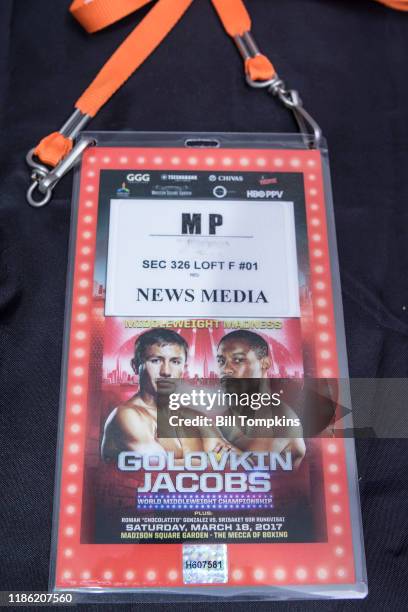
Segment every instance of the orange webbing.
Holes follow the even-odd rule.
[[[43,163],[54,167],[69,153],[73,145],[72,139],[68,138],[57,132],[53,132],[41,140],[33,152]]]
[[[246,32],[251,31],[251,19],[242,0],[211,0],[227,33],[232,37],[241,36]],[[264,80],[269,80],[275,76],[276,72],[271,62],[266,56],[260,54],[245,60],[245,70],[247,74],[253,81]]]
[[[266,81],[272,79],[276,74],[274,67],[270,61],[266,56],[260,54],[253,57],[249,58],[245,60],[245,71],[252,81]]]
[[[155,49],[175,25],[194,0],[160,0],[118,48],[101,70],[94,80],[77,101],[75,105],[82,113],[93,117],[98,111]]]
[[[220,18],[227,33],[232,37],[239,35],[240,36],[251,29],[251,19],[242,0],[211,0]]]
[[[94,116],[98,111],[148,57],[176,24],[194,0],[158,0],[152,9],[114,53],[101,70],[95,79],[78,100],[75,106],[85,115]],[[70,9],[71,13],[88,32],[95,32],[119,20],[153,0],[73,0]],[[240,36],[251,30],[251,20],[242,0],[211,0],[228,34],[233,37]],[[72,147],[72,140],[57,131],[42,139],[34,152],[43,163],[55,166],[65,157]],[[245,60],[245,70],[252,80],[268,80],[276,74],[271,62],[264,56],[260,54]],[[394,9],[408,11],[408,0],[375,0]]]
[[[153,0],[74,0],[71,5],[69,10],[74,17],[84,28],[88,33],[93,33],[106,27],[116,22],[152,1]]]
[[[377,2],[379,2],[391,8],[404,11],[408,11],[408,0],[377,0]]]

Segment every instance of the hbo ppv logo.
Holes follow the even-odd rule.
[[[150,182],[150,174],[146,173],[129,173],[126,178],[129,183],[146,183]]]

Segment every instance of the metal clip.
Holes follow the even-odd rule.
[[[244,61],[248,59],[256,56],[261,54],[261,53],[250,31],[245,31],[242,35],[238,35],[234,36],[234,40],[242,57],[243,57]]]
[[[304,136],[304,142],[308,147],[318,149],[322,143],[323,135],[322,129],[317,122],[307,111],[304,106],[298,91],[295,89],[287,89],[284,82],[277,76],[267,81],[254,81],[247,76],[247,84],[255,89],[262,89],[266,88],[268,92],[274,96],[278,96],[279,100],[288,108],[293,112],[301,134]]]
[[[34,159],[35,153],[35,149],[31,149],[26,156],[26,162],[32,169],[31,178],[32,182],[26,194],[27,200],[30,205],[37,208],[44,206],[51,200],[53,190],[59,181],[76,163],[81,156],[84,150],[95,141],[91,138],[84,138],[77,143],[66,157],[53,169],[48,168]],[[74,139],[90,119],[90,117],[76,110],[62,127],[59,132],[64,136]],[[36,200],[33,195],[38,191],[42,197]]]
[[[292,111],[299,128],[300,133],[305,136],[304,140],[307,145],[315,148],[319,148],[322,142],[323,134],[319,125],[309,113],[305,109],[301,98],[297,90],[291,89],[287,89],[283,80],[276,77],[272,83],[268,86],[268,92],[278,97],[283,104]]]
[[[304,109],[303,103],[297,90],[286,88],[284,81],[277,76],[270,80],[264,81],[254,81],[247,76],[247,84],[256,89],[267,88],[268,93],[278,97],[283,104],[292,111],[299,128],[300,133],[304,136],[304,141],[307,146],[313,148],[319,148],[322,142],[323,134],[319,125],[309,113]]]
[[[319,148],[323,137],[321,128],[309,113],[305,109],[302,101],[297,91],[293,89],[287,89],[283,80],[276,76],[271,79],[263,81],[253,81],[248,74],[246,78],[248,85],[256,89],[262,89],[266,88],[268,92],[280,99],[283,104],[293,112],[300,131],[304,137],[304,141],[307,146],[312,147]],[[246,31],[242,36],[235,36],[234,40],[244,61],[260,54],[260,51],[251,33]]]

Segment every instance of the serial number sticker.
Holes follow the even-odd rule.
[[[227,548],[227,544],[201,545],[195,545],[185,544],[183,547],[183,580],[184,584],[222,584],[228,582]]]

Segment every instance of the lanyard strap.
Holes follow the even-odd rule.
[[[192,0],[160,0],[153,7],[147,15],[123,42],[105,64],[96,77],[76,102],[75,106],[82,114],[94,117],[100,109],[153,52],[174,27],[192,3]],[[105,27],[143,5],[148,4],[152,0],[95,0],[87,5],[84,0],[76,0],[71,7],[71,12],[90,33]]]
[[[194,0],[159,0],[108,60],[89,86],[75,103],[75,111],[58,132],[54,132],[43,138],[37,146],[27,154],[27,162],[32,169],[32,183],[27,194],[28,202],[34,206],[42,206],[50,200],[53,189],[62,176],[71,169],[87,146],[92,143],[90,139],[81,141],[74,147],[74,139],[90,120],[153,52],[174,27],[191,5]],[[297,91],[286,88],[285,84],[278,76],[270,60],[260,52],[251,33],[251,19],[242,0],[211,0],[214,7],[228,35],[232,37],[242,55],[248,84],[255,88],[266,88],[268,92],[279,98],[286,107],[293,111],[301,132],[313,136],[314,146],[318,146],[322,136],[320,128],[304,108]],[[153,1],[151,0],[73,0],[70,9],[71,13],[87,32],[93,33],[107,27]],[[376,0],[393,8],[408,11],[408,0]],[[38,202],[33,195],[37,188],[44,197]],[[52,166],[51,172],[47,166]]]
[[[377,2],[379,2],[391,8],[398,10],[404,11],[408,11],[408,0],[377,0]]]
[[[55,132],[44,138],[34,150],[34,155],[40,159],[42,163],[55,167],[72,149],[74,137],[153,52],[186,12],[193,0],[159,0],[145,17],[123,42],[105,64],[89,86],[75,103],[76,112],[62,128],[59,132]],[[74,0],[70,8],[72,14],[88,32],[93,33],[108,26],[153,0]],[[235,39],[242,37],[251,29],[251,21],[242,0],[213,0],[213,4],[228,34]],[[257,52],[256,56],[245,56],[245,65],[247,73],[252,80],[265,80],[272,79],[275,73],[272,65],[266,57]]]

